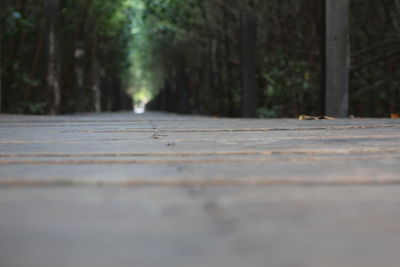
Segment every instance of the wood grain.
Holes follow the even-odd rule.
[[[0,115],[0,267],[108,267],[198,266],[205,267],[279,266],[320,267],[353,266],[358,267],[397,266],[400,261],[398,250],[400,246],[400,148],[399,121],[387,119],[342,119],[326,121],[231,119],[181,116],[152,113],[141,115],[119,113],[115,114],[90,114],[58,117]]]

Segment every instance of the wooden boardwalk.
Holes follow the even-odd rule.
[[[0,267],[156,267],[242,267],[246,266],[313,267],[350,266],[354,267],[399,266],[400,260],[400,121],[385,119],[361,119],[324,121],[225,119],[156,114],[141,115],[123,114],[84,115],[52,117],[0,115]]]

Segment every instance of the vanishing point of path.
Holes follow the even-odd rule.
[[[328,267],[349,266],[353,267],[400,266],[400,121],[385,119],[360,119],[323,121],[226,119],[158,114],[136,115],[129,113],[116,114],[61,116],[57,117],[0,115],[0,267],[7,267],[268,267]]]

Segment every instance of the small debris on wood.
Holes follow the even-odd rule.
[[[156,139],[160,139],[161,137],[165,137],[169,135],[164,134],[156,133],[154,134],[153,134],[151,138]]]
[[[175,143],[168,143],[167,146],[170,147],[175,146]]]
[[[391,113],[390,116],[392,119],[399,119],[400,117],[400,113]]]
[[[326,116],[312,116],[304,115],[300,115],[298,119],[301,120],[334,120],[337,118]]]

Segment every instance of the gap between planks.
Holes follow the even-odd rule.
[[[164,142],[168,143],[175,142],[195,142],[212,141],[216,142],[229,141],[236,141],[240,142],[249,141],[277,140],[343,140],[353,140],[376,139],[400,139],[400,135],[361,135],[357,136],[353,135],[351,136],[306,136],[276,137],[272,137],[268,136],[255,138],[246,138],[244,137],[240,138],[236,137],[236,138],[223,137],[223,139],[215,138],[197,138],[175,139],[169,138],[165,140],[161,139],[156,140],[159,142]],[[66,144],[95,144],[99,142],[106,143],[147,143],[148,139],[144,139],[139,140],[121,139],[107,140],[101,139],[97,140],[65,141],[36,141],[20,140],[0,141],[0,144]]]
[[[202,132],[257,132],[280,131],[301,131],[324,130],[335,130],[358,129],[386,128],[399,128],[400,124],[390,124],[388,125],[369,125],[335,126],[329,126],[307,127],[283,128],[236,128],[226,129],[228,128],[220,129],[136,129],[114,130],[96,130],[92,129],[70,130],[52,130],[49,132],[59,132],[82,133],[103,133],[134,132],[155,133],[164,132],[162,133],[175,132],[195,132],[193,133]]]
[[[371,179],[355,178],[348,178],[346,179],[337,179],[333,180],[317,181],[309,179],[248,179],[244,180],[224,179],[214,179],[210,180],[198,179],[178,179],[166,181],[167,180],[136,180],[114,181],[81,181],[61,180],[55,181],[33,180],[24,181],[18,180],[4,180],[0,181],[0,188],[17,187],[254,187],[285,186],[302,186],[306,187],[325,186],[384,186],[391,185],[400,186],[400,179],[390,178]]]
[[[396,153],[400,153],[400,148],[366,148],[362,149],[303,149],[289,150],[291,149],[283,150],[263,150],[241,151],[214,151],[212,152],[208,151],[204,152],[200,151],[194,152],[171,152],[133,153],[0,153],[0,158],[23,157],[179,157],[202,156],[252,156],[250,155],[258,156],[281,155],[340,155],[363,154],[375,154]]]
[[[0,165],[123,165],[146,164],[203,164],[226,163],[256,163],[279,162],[296,162],[327,161],[356,161],[379,160],[400,160],[400,156],[359,156],[345,157],[341,156],[339,157],[312,157],[290,158],[243,158],[223,159],[219,158],[195,159],[161,159],[129,160],[0,160]]]

